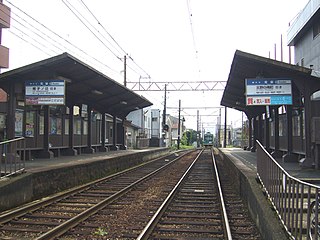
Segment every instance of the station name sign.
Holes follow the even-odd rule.
[[[287,79],[274,79],[258,78],[253,79],[246,79],[246,106],[267,105],[292,105],[292,89],[291,80]]]
[[[58,80],[38,80],[26,81],[25,84],[25,101],[26,105],[64,105],[65,103],[65,82],[66,81],[57,79]]]

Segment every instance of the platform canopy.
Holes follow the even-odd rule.
[[[261,114],[265,112],[265,106],[246,106],[246,94],[245,79],[252,78],[280,78],[291,79],[293,83],[293,88],[299,89],[299,90],[303,95],[307,87],[312,92],[320,89],[320,79],[311,75],[312,71],[311,69],[274,60],[251,54],[237,50],[234,55],[228,79],[221,101],[221,105],[239,110],[244,112],[249,116],[253,117]]]
[[[122,85],[88,65],[82,62],[68,53],[63,53],[63,54],[25,66],[0,74],[0,87],[6,90],[13,84],[19,83],[23,84],[25,81],[32,80],[52,80],[57,79],[66,80],[66,105],[70,106],[75,105],[80,106],[85,103],[101,113],[108,113],[123,118],[132,111],[153,105],[151,102]]]

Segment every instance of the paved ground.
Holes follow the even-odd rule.
[[[97,161],[101,159],[111,158],[115,156],[125,155],[136,152],[143,151],[148,151],[152,149],[146,149],[142,150],[124,150],[95,153],[93,154],[84,154],[76,156],[62,156],[58,158],[48,159],[38,159],[26,161],[26,171],[41,171],[41,169],[67,166],[84,163],[84,162]],[[278,159],[278,163],[291,175],[297,178],[304,180],[310,180],[310,179],[314,182],[320,182],[320,170],[305,168],[300,167],[299,162],[293,163],[284,163]],[[222,152],[229,154],[241,161],[247,166],[253,170],[256,170],[257,163],[256,158],[256,153],[248,151],[238,148],[221,148]]]
[[[151,149],[146,149],[142,150],[120,150],[116,151],[102,152],[91,154],[83,154],[75,156],[62,156],[58,158],[48,159],[39,159],[29,160],[25,162],[25,169],[30,172],[37,171],[41,171],[41,169],[45,169],[50,168],[67,166],[85,163],[86,162],[94,161],[98,161],[103,159],[112,158],[116,156],[126,155],[130,153],[153,150]]]
[[[284,163],[279,159],[278,158],[278,163],[292,176],[302,180],[311,180],[314,182],[320,182],[320,170],[317,170],[309,168],[304,168],[300,167],[299,162],[293,163]],[[254,170],[256,170],[257,167],[256,152],[252,152],[248,151],[238,148],[221,148],[221,151],[229,154],[241,161],[247,166]]]

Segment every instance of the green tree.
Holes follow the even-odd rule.
[[[189,146],[188,142],[187,133],[188,132],[184,132],[182,137],[181,140],[181,144],[187,146]]]

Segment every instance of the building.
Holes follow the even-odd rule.
[[[133,143],[135,140],[137,148],[149,147],[158,147],[162,145],[162,134],[161,115],[161,111],[158,109],[153,109],[149,107],[149,108],[140,109],[132,112],[128,114],[127,119],[129,121],[136,127],[136,131],[138,131],[136,140],[132,139]]]
[[[290,24],[288,31],[287,37],[288,41],[288,45],[294,47],[294,60],[296,65],[313,69],[313,74],[320,77],[320,0],[310,0],[303,10],[299,14]]]
[[[166,123],[169,127],[169,129],[165,136],[166,140],[166,146],[168,147],[173,146],[178,144],[179,132],[179,118],[167,114],[166,117]],[[185,130],[185,126],[183,124],[185,120],[182,116],[180,119],[180,141],[181,139]]]
[[[320,77],[320,0],[310,0],[304,8],[290,24],[287,35],[288,45],[294,47],[294,64],[311,69],[313,76]],[[320,150],[320,146],[319,148],[320,141],[317,137],[320,133],[320,89],[315,87],[311,93],[310,92],[312,114],[310,130],[312,134],[311,140],[312,150],[312,154],[314,157],[316,162],[319,162]],[[293,131],[295,135],[302,129],[305,121],[302,115],[300,118],[298,112],[294,117]]]
[[[11,12],[10,8],[9,8],[2,3],[2,0],[0,2],[0,68],[8,68],[9,66],[9,49],[2,45],[1,44],[2,29],[5,28],[9,28],[10,26]],[[0,100],[1,102],[1,98]]]
[[[83,153],[92,153],[96,151],[102,151],[122,149],[126,149],[126,116],[132,111],[150,106],[151,102],[140,96],[69,54],[65,53],[62,54],[0,74],[0,86],[9,96],[7,101],[0,103],[0,115],[5,124],[0,131],[1,137],[11,140],[17,138],[24,138],[26,146],[26,160],[34,157],[49,158],[60,155],[75,155]]]

